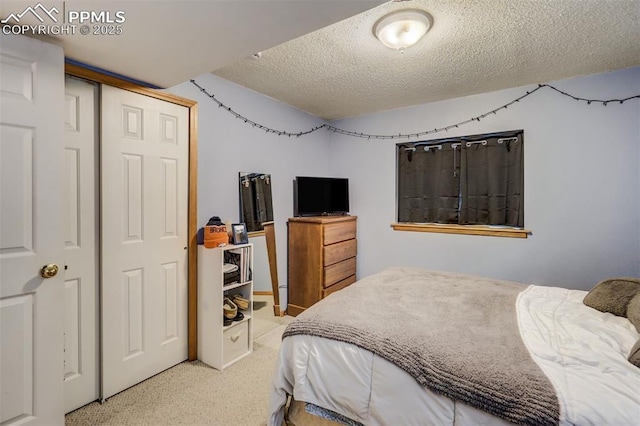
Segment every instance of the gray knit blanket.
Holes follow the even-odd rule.
[[[526,285],[459,274],[428,271],[410,268],[393,268],[365,278],[314,305],[301,314],[286,329],[282,337],[301,334],[312,335],[350,343],[369,351],[394,364],[416,379],[420,385],[440,394],[490,413],[513,423],[527,425],[557,425],[559,421],[559,403],[552,384],[531,357],[520,336],[516,315],[516,298]]]

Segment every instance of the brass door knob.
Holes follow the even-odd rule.
[[[53,277],[57,275],[59,269],[58,265],[54,264],[49,264],[44,266],[43,266],[40,271],[40,275],[44,278],[49,278]]]

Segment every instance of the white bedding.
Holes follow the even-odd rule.
[[[533,358],[549,378],[557,391],[561,410],[560,425],[640,425],[640,370],[627,361],[628,353],[639,336],[634,327],[627,319],[599,312],[581,303],[587,292],[550,287],[530,286],[518,296],[517,305],[518,322],[522,337]],[[296,400],[308,402],[333,411],[366,425],[506,425],[506,421],[432,392],[420,386],[411,376],[380,357],[350,344],[308,335],[295,335],[283,340],[271,390],[269,425],[282,425],[287,394],[293,395]]]
[[[518,298],[518,318],[521,335],[533,358],[552,382],[559,397],[561,412],[561,424],[591,425],[640,425],[640,368],[636,367],[627,360],[630,350],[639,337],[637,331],[628,319],[592,309],[581,303],[587,292],[550,287],[530,286]]]

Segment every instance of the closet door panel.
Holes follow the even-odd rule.
[[[98,192],[99,170],[97,158],[97,109],[98,89],[96,84],[66,76],[65,85],[65,175],[63,190],[65,228],[65,275],[64,388],[64,406],[67,413],[99,398],[99,359],[98,296],[99,292],[98,279]]]
[[[105,85],[102,91],[102,138],[101,153],[102,175],[102,295],[103,399],[187,359],[187,279],[188,135],[189,117],[187,108]]]

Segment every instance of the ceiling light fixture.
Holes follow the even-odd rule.
[[[378,20],[373,27],[373,33],[385,46],[403,52],[406,48],[411,46],[418,42],[429,30],[432,25],[432,19],[431,15],[424,11],[416,9],[406,9],[389,13]]]

